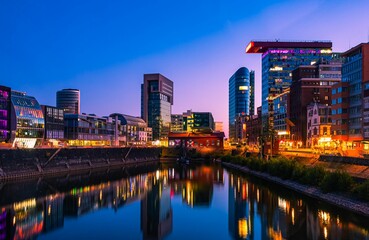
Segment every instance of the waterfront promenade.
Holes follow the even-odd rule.
[[[0,149],[0,179],[9,179],[25,178],[34,176],[55,175],[62,173],[103,168],[118,167],[122,166],[149,162],[158,161],[161,155],[161,148],[144,148],[129,147],[125,148],[70,148],[48,149]]]

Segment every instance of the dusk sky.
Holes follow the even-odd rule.
[[[240,67],[245,66],[256,71],[256,107],[261,104],[261,56],[245,54],[245,48],[251,39],[282,40],[332,40],[334,52],[344,51],[360,43],[369,41],[369,0],[312,0],[308,1],[276,0],[263,1],[235,0],[171,1],[163,0],[127,1],[76,1],[16,0],[18,1],[0,1],[0,84],[25,92],[37,98],[41,104],[56,105],[56,91],[65,88],[77,88],[81,90],[81,112],[94,113],[101,116],[116,112],[140,116],[140,87],[144,73],[160,73],[174,81],[174,98],[173,113],[181,113],[187,110],[212,112],[216,121],[223,121],[226,133],[228,131],[228,79]]]

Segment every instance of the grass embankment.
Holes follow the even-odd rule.
[[[293,159],[288,159],[284,157],[276,157],[268,161],[259,159],[255,157],[251,157],[247,158],[239,156],[234,156],[229,155],[221,157],[221,161],[248,167],[250,169],[255,171],[266,172],[273,176],[291,180],[307,185],[318,187],[324,192],[337,192],[345,194],[349,194],[354,197],[362,200],[369,201],[369,179],[361,183],[356,183],[349,174],[343,171],[336,171],[332,172],[326,170],[320,166],[309,167],[302,164]]]

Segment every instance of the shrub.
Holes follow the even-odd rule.
[[[324,168],[320,166],[315,166],[311,168],[305,168],[305,171],[302,177],[299,181],[302,183],[314,186],[319,186],[323,180],[326,174],[326,172]]]
[[[359,198],[363,200],[369,201],[369,180],[364,181],[366,182],[361,183],[354,187],[353,192],[354,195]]]
[[[342,192],[349,191],[350,189],[353,185],[353,180],[351,176],[345,172],[339,171],[335,171],[337,172],[330,172],[326,173],[320,185],[321,188],[323,192]]]

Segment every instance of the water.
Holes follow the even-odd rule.
[[[217,165],[182,166],[178,165],[152,165],[154,166],[64,176],[55,178],[36,179],[25,182],[0,184],[0,239],[126,239],[305,239],[369,239],[369,223],[368,219],[351,214],[292,192],[281,187],[232,171],[228,171]]]

